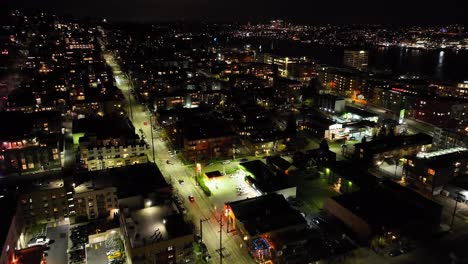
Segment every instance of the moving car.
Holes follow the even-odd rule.
[[[178,180],[179,184],[183,185],[185,183],[184,180]]]
[[[189,201],[194,202],[195,200],[194,196],[193,195],[189,195],[188,197]]]

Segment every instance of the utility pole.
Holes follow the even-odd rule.
[[[460,199],[461,194],[458,192],[456,193],[457,195],[455,199],[455,203],[454,210],[452,216],[450,227],[451,230],[453,228],[454,220],[456,213],[458,202],[459,197]]]
[[[222,212],[220,215],[220,221],[219,219],[220,227],[220,231],[219,229],[220,237],[220,246],[219,250],[220,260],[220,264],[222,264],[223,255],[222,252],[223,248],[222,243],[222,225],[223,227],[222,218]]]

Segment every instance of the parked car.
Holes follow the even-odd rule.
[[[391,257],[395,257],[401,255],[402,253],[399,249],[395,249],[397,250],[394,250],[390,252],[389,251],[389,256]]]
[[[28,243],[28,247],[34,246],[37,245],[47,245],[50,241],[50,239],[44,236],[41,236],[34,238]]]
[[[229,160],[225,160],[221,163],[225,165],[231,163],[231,161]]]

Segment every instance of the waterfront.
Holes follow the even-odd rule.
[[[426,50],[392,47],[373,47],[369,49],[369,68],[373,70],[383,71],[390,70],[395,74],[400,75],[409,73],[431,78],[440,81],[459,81],[468,80],[468,51],[464,50],[457,51],[451,50]],[[253,48],[258,49],[261,44],[262,52],[271,52],[273,46],[273,52],[275,52],[289,56],[308,56],[319,63],[334,66],[341,66],[343,59],[343,47],[333,47],[317,46],[313,44],[287,40],[280,40],[270,41],[258,39],[250,39]],[[237,40],[230,40],[231,44],[236,45]]]

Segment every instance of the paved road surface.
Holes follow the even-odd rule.
[[[198,228],[200,219],[210,219],[203,224],[203,240],[206,245],[214,263],[219,263],[219,253],[216,251],[219,247],[219,214],[216,209],[220,210],[220,205],[228,201],[220,201],[215,197],[207,197],[202,193],[201,189],[195,186],[195,182],[192,177],[193,171],[182,163],[177,157],[171,158],[168,152],[168,144],[161,139],[158,132],[153,131],[154,138],[151,141],[151,135],[149,117],[149,113],[142,104],[138,103],[129,91],[130,87],[130,83],[126,76],[122,74],[121,70],[110,52],[104,52],[104,58],[113,71],[117,82],[117,87],[121,89],[127,102],[127,112],[133,111],[133,117],[132,121],[137,133],[142,129],[150,145],[150,149],[148,155],[150,161],[154,160],[152,153],[151,147],[154,143],[156,163],[167,181],[173,184],[175,191],[179,193],[184,200],[188,212],[193,218],[194,223]],[[227,234],[225,225],[223,231],[223,246],[226,250],[222,252],[225,256],[224,263],[255,263],[245,248],[240,248],[241,240],[238,236],[231,233]],[[195,196],[195,203],[190,203],[187,198],[189,194]],[[178,179],[184,179],[186,184],[182,185],[178,184]],[[169,158],[173,164],[165,164]],[[147,125],[143,124],[147,121]]]

